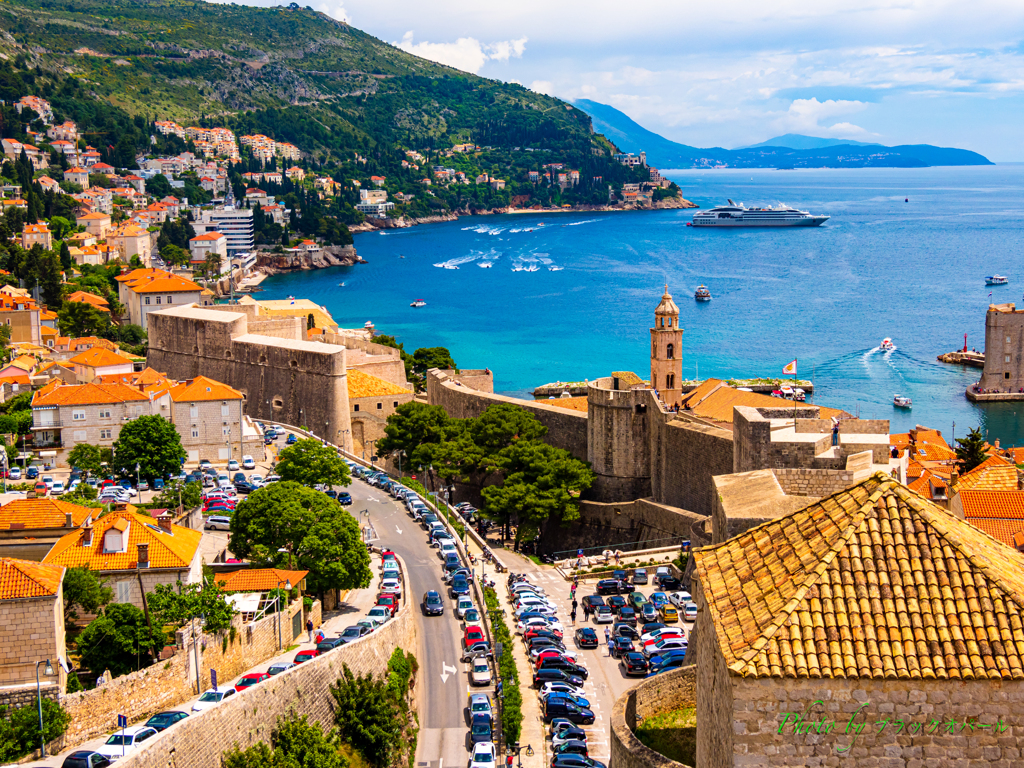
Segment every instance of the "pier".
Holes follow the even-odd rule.
[[[971,351],[964,351],[959,350],[942,354],[937,357],[938,361],[951,364],[956,364],[983,369],[985,364],[985,357],[984,353]]]

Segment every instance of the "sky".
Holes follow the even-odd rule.
[[[418,55],[487,77],[514,82],[566,100],[585,98],[616,107],[649,129],[688,145],[735,147],[756,143],[787,132],[892,144],[926,143],[972,149],[998,162],[1024,162],[1024,0],[803,0],[733,0],[729,4],[650,0],[623,3],[604,0],[520,0],[500,3],[465,0],[308,0],[314,8]],[[277,5],[273,0],[246,0],[253,5]]]

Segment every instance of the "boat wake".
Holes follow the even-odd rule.
[[[599,221],[595,219],[593,220],[587,220],[565,224],[564,226],[578,226],[596,222]]]

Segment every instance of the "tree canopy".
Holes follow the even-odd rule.
[[[186,455],[177,430],[171,422],[158,415],[144,415],[134,419],[123,426],[114,445],[113,465],[116,472],[123,477],[135,478],[137,464],[139,477],[149,481],[177,474]]]
[[[346,486],[351,482],[348,466],[337,453],[336,449],[317,440],[308,438],[298,440],[292,445],[282,449],[278,455],[278,460],[275,470],[283,480],[290,480],[310,487],[321,483],[333,486],[337,485]]]
[[[352,589],[366,587],[372,579],[368,554],[361,538],[358,522],[334,500],[324,494],[292,481],[280,480],[252,493],[239,503],[232,516],[229,549],[238,557],[277,567],[291,567],[310,571],[307,582],[311,590],[323,595],[328,589]]]
[[[957,439],[955,451],[958,459],[961,463],[961,473],[969,472],[987,459],[986,442],[980,428],[972,428],[966,437]]]
[[[88,476],[99,474],[105,463],[109,468],[112,464],[112,448],[82,443],[77,443],[68,454],[68,463],[73,467],[80,469]]]
[[[83,629],[77,640],[77,645],[83,666],[99,674],[108,668],[115,677],[143,668],[155,662],[156,658],[150,654],[151,649],[162,648],[165,642],[165,635],[157,625],[150,630],[142,610],[130,603],[113,603],[106,606],[101,613]]]
[[[240,750],[236,747],[222,756],[221,768],[348,768],[349,760],[340,752],[337,734],[333,732],[327,734],[315,723],[310,723],[305,716],[300,717],[293,711],[280,719],[271,735],[270,746],[263,742],[259,742],[244,750]]]
[[[203,616],[205,632],[216,633],[229,627],[232,619],[236,612],[216,583],[213,577],[198,583],[183,585],[180,581],[174,586],[167,584],[158,584],[148,598],[150,610],[162,623],[178,626],[195,617]]]
[[[85,613],[95,613],[102,607],[108,604],[113,599],[113,592],[97,574],[86,566],[67,568],[63,580],[64,618],[66,626],[72,624],[79,616],[79,609]]]

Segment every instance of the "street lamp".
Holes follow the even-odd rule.
[[[278,622],[279,650],[283,647],[281,621],[282,623],[282,616],[281,616],[283,608],[281,601],[280,589],[282,581],[278,580],[277,585],[277,591],[278,593],[276,597],[277,602]],[[284,583],[286,590],[290,593],[292,586],[290,579],[286,579],[283,583]]]
[[[39,672],[39,664],[45,664],[44,675],[49,677],[54,675],[54,671],[51,664],[50,659],[35,662],[35,669],[37,681],[37,694],[40,734],[41,757],[46,757],[45,748],[45,743],[44,726],[41,695],[41,686]]]
[[[535,755],[531,745],[522,746],[517,742],[510,744],[506,746],[506,753],[509,758],[515,756],[517,761],[517,765],[521,768],[521,758],[520,753],[525,750],[528,757]],[[511,765],[511,760],[506,764]]]

